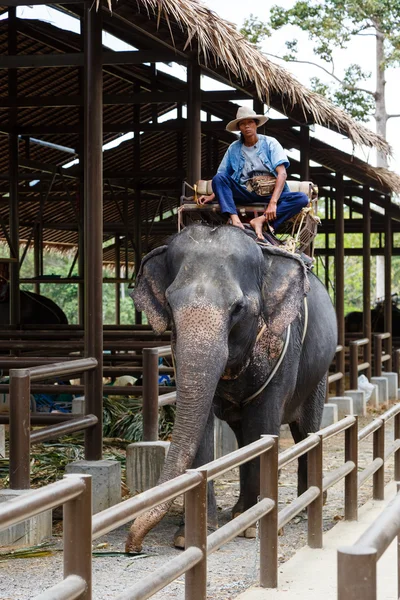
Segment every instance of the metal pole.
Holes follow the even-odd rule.
[[[386,339],[384,343],[386,353],[392,356],[392,299],[391,294],[392,290],[391,283],[392,259],[392,221],[387,209],[385,211],[385,247],[384,251],[385,267],[385,309],[384,313],[385,331],[390,333],[391,337]],[[392,369],[392,358],[390,358],[386,364],[385,370],[390,372]],[[387,198],[387,202],[390,203],[390,198]]]
[[[188,118],[187,146],[188,150],[187,177],[190,184],[196,183],[201,177],[201,95],[200,80],[201,70],[197,60],[192,60],[188,66],[187,74],[188,96],[187,112]]]
[[[260,456],[260,499],[269,498],[275,502],[273,510],[260,519],[260,586],[268,588],[276,588],[278,584],[278,437],[274,435],[275,441],[274,446]]]
[[[335,203],[336,207],[335,230],[335,238],[336,242],[335,249],[335,300],[338,328],[338,344],[345,346],[344,302],[344,192],[343,177],[341,173],[336,173],[336,198]],[[344,352],[341,352],[336,355],[336,370],[343,373],[345,372],[345,359]],[[337,391],[340,396],[344,396],[344,377],[337,384]]]
[[[322,536],[323,530],[323,521],[322,517],[323,505],[323,439],[319,435],[319,444],[310,450],[308,454],[308,488],[314,486],[320,488],[320,494],[308,507],[308,545],[312,548],[323,548],[323,542]]]
[[[345,476],[345,519],[357,521],[358,517],[358,419],[355,415],[355,423],[349,428],[345,430],[345,462],[350,461],[354,462],[355,466],[352,472]]]
[[[9,174],[10,178],[9,189],[9,233],[12,246],[10,249],[10,256],[14,259],[10,264],[9,274],[10,278],[9,292],[10,296],[10,325],[20,325],[20,302],[19,279],[19,220],[18,197],[18,135],[16,131],[17,123],[17,109],[13,107],[9,109],[9,124],[10,128],[9,141]],[[15,7],[9,7],[8,18],[8,55],[17,55],[17,20]],[[8,90],[9,98],[16,100],[18,92],[17,75],[17,69],[8,69]]]
[[[371,376],[372,352],[372,335],[371,312],[371,227],[370,191],[369,186],[364,186],[363,213],[363,301],[363,336],[369,339],[369,344],[364,346],[364,362],[368,362],[370,366],[365,373],[369,380]]]
[[[100,460],[102,456],[102,406],[103,384],[102,380],[103,362],[102,284],[103,232],[103,184],[102,147],[103,141],[102,110],[102,13],[89,4],[85,4],[85,153],[84,161],[85,173],[85,325],[85,356],[97,358],[98,367],[85,375],[85,400],[86,414],[95,414],[99,423],[85,433],[85,460]]]
[[[337,600],[377,600],[377,578],[376,574],[377,556],[377,551],[373,548],[367,548],[350,547],[338,549],[338,593]]]
[[[207,596],[207,484],[207,470],[197,469],[204,479],[197,486],[185,494],[185,543],[186,549],[190,547],[197,547],[203,552],[203,559],[185,574],[185,600],[206,600]]]
[[[79,477],[84,485],[84,489],[78,497],[64,504],[63,511],[64,533],[63,531],[64,553],[64,579],[70,575],[76,575],[81,577],[86,583],[86,588],[84,594],[79,598],[83,600],[91,600],[92,596],[92,477],[86,474],[76,475],[63,475],[66,479]]]
[[[158,357],[159,359],[158,350],[145,348],[143,351],[143,441],[158,441]]]
[[[373,433],[373,459],[380,458],[384,461],[385,455],[385,423],[386,422],[382,421],[381,427]],[[373,500],[384,500],[384,462],[381,467],[373,474]]]
[[[9,392],[10,408],[10,447],[9,451],[10,475],[10,489],[29,489],[30,485],[30,377],[29,370],[23,369],[10,369],[10,388]]]

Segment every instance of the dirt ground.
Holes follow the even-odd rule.
[[[112,556],[99,554],[103,552],[122,552],[128,526],[123,527],[94,542],[93,573],[93,597],[98,600],[115,598],[138,580],[146,576],[152,577],[154,573],[165,561],[178,555],[180,551],[172,547],[173,535],[181,520],[181,503],[177,502],[168,517],[146,538],[143,555],[127,557],[121,554]],[[224,546],[209,557],[208,564],[209,582],[207,600],[231,600],[258,580],[258,540],[239,537]],[[50,556],[42,558],[0,561],[0,599],[27,600],[62,579],[61,523],[55,525],[52,541],[56,551]],[[307,542],[307,516],[304,512],[287,525],[279,539],[279,563],[283,563]],[[234,469],[216,481],[216,488],[220,527],[230,519],[230,510],[239,494],[238,472]],[[329,490],[323,518],[324,530],[328,530],[343,518],[343,481]],[[297,462],[293,462],[280,472],[279,509],[283,508],[296,497],[297,475]],[[325,474],[344,462],[344,433],[325,441],[324,456]],[[153,596],[157,599],[184,599],[184,576]],[[360,446],[360,470],[372,460],[372,436]],[[368,482],[360,489],[359,504],[365,503],[372,496],[372,483]],[[385,480],[393,479],[393,457],[387,462]],[[387,445],[393,440],[393,424],[389,422],[386,429]],[[285,437],[280,440],[280,451],[290,446],[293,442]],[[376,415],[372,414],[359,420],[360,429]]]

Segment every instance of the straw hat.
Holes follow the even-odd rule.
[[[268,119],[268,117],[261,115],[255,113],[255,111],[247,107],[242,106],[238,108],[236,118],[228,123],[226,127],[226,130],[231,132],[238,131],[239,127],[238,125],[240,121],[247,119],[253,119],[258,121],[257,127],[262,126]]]

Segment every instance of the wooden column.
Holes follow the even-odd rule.
[[[85,225],[85,220],[84,216],[85,210],[85,105],[78,108],[80,136],[78,142],[78,154],[80,171],[77,190],[79,221],[80,226],[78,232],[78,277],[82,280],[78,285],[78,323],[84,326],[85,320]],[[85,96],[85,68],[79,68],[78,74],[79,88],[79,94]],[[81,34],[80,38],[81,44],[81,51],[85,52],[84,48],[86,35],[85,34],[85,18],[83,14],[80,20],[81,28]]]
[[[253,101],[253,109],[256,113],[257,114],[263,115],[264,113],[264,103],[258,98],[254,98]],[[263,125],[256,130],[261,134],[265,134],[265,125]]]
[[[336,173],[336,199],[335,206],[336,208],[335,221],[335,303],[338,326],[338,344],[344,346],[345,340],[344,313],[344,195],[343,174]],[[344,374],[345,370],[344,352],[337,353],[337,370]],[[338,395],[344,395],[344,377],[337,382],[336,390]]]
[[[309,127],[304,125],[300,126],[300,179],[303,181],[308,181],[310,177],[309,169],[310,151],[310,144]],[[312,256],[313,241],[304,251],[305,255]]]
[[[102,406],[103,384],[102,380],[103,362],[102,284],[103,236],[103,180],[102,145],[103,141],[102,66],[102,18],[101,9],[97,12],[94,5],[85,4],[85,141],[84,158],[85,180],[85,328],[85,356],[97,358],[98,365],[95,370],[87,373],[85,377],[85,395],[86,413],[96,414],[99,423],[85,432],[85,460],[100,460],[102,456]]]
[[[142,222],[141,199],[141,195],[140,188],[137,184],[135,187],[134,212],[135,210],[135,229],[134,227],[135,235],[135,275],[138,274],[142,257]],[[142,324],[142,312],[137,310],[135,306],[135,324]]]
[[[363,333],[370,341],[369,345],[364,346],[364,360],[371,365],[372,347],[371,303],[371,220],[370,197],[370,190],[368,186],[364,186],[363,213]],[[371,375],[371,366],[367,372],[368,379]]]
[[[187,75],[188,94],[187,117],[188,122],[187,137],[187,151],[188,155],[187,172],[187,181],[192,185],[201,178],[201,95],[200,80],[201,70],[198,62],[194,60],[188,64]]]
[[[15,325],[20,325],[20,302],[19,279],[19,221],[18,198],[18,135],[16,130],[17,124],[17,109],[13,107],[9,109],[9,124],[11,133],[9,135],[9,230],[11,244],[10,255],[14,260],[11,262],[9,271],[10,283],[9,287],[10,301],[10,324]],[[9,7],[8,20],[8,55],[17,55],[17,20],[15,7]],[[17,99],[17,69],[8,69],[8,91],[10,99]]]
[[[115,276],[117,280],[121,277],[120,254],[120,239],[119,235],[115,235]],[[120,325],[120,285],[122,285],[118,282],[115,285],[115,323]]]
[[[135,256],[135,263],[134,267],[136,276],[139,272],[142,256],[142,221],[141,198],[141,193],[140,186],[137,182],[135,186],[134,203],[134,239],[135,247],[133,248]],[[134,171],[140,171],[141,163],[141,143],[140,134],[135,130],[133,148],[133,155]],[[140,104],[135,104],[133,111],[133,119],[135,127],[140,125]],[[135,306],[135,324],[142,324],[142,312],[138,311]],[[157,107],[154,103],[152,106],[152,116],[153,122],[157,122]],[[155,65],[153,65],[154,76],[152,80],[152,85],[154,88],[155,82]],[[135,86],[134,91],[137,92],[139,91]],[[126,275],[128,274],[128,264],[127,266]]]
[[[391,295],[392,291],[391,280],[392,268],[391,270],[392,262],[392,223],[389,211],[385,208],[385,246],[384,250],[385,268],[385,307],[384,314],[385,332],[392,334],[392,299]],[[385,339],[385,350],[387,354],[392,355],[392,339]],[[392,371],[392,359],[391,359],[385,363],[385,371]],[[390,198],[387,198],[387,203],[390,204]]]
[[[308,181],[310,177],[309,169],[310,153],[310,142],[309,127],[304,125],[300,126],[300,177],[302,181]]]
[[[37,278],[42,274],[41,269],[41,240],[40,229],[38,225],[36,225],[34,231],[34,277]],[[40,285],[38,282],[34,282],[34,292],[40,295]]]

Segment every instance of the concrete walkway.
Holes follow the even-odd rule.
[[[279,578],[278,589],[266,589],[254,587],[239,595],[235,600],[268,600],[277,598],[283,600],[337,600],[337,548],[344,546],[352,545],[377,517],[394,497],[396,493],[396,486],[394,481],[385,487],[385,501],[370,501],[359,510],[359,522],[340,522],[324,535],[324,549],[317,549],[303,548],[279,568]],[[396,538],[378,563],[378,600],[397,600]]]

